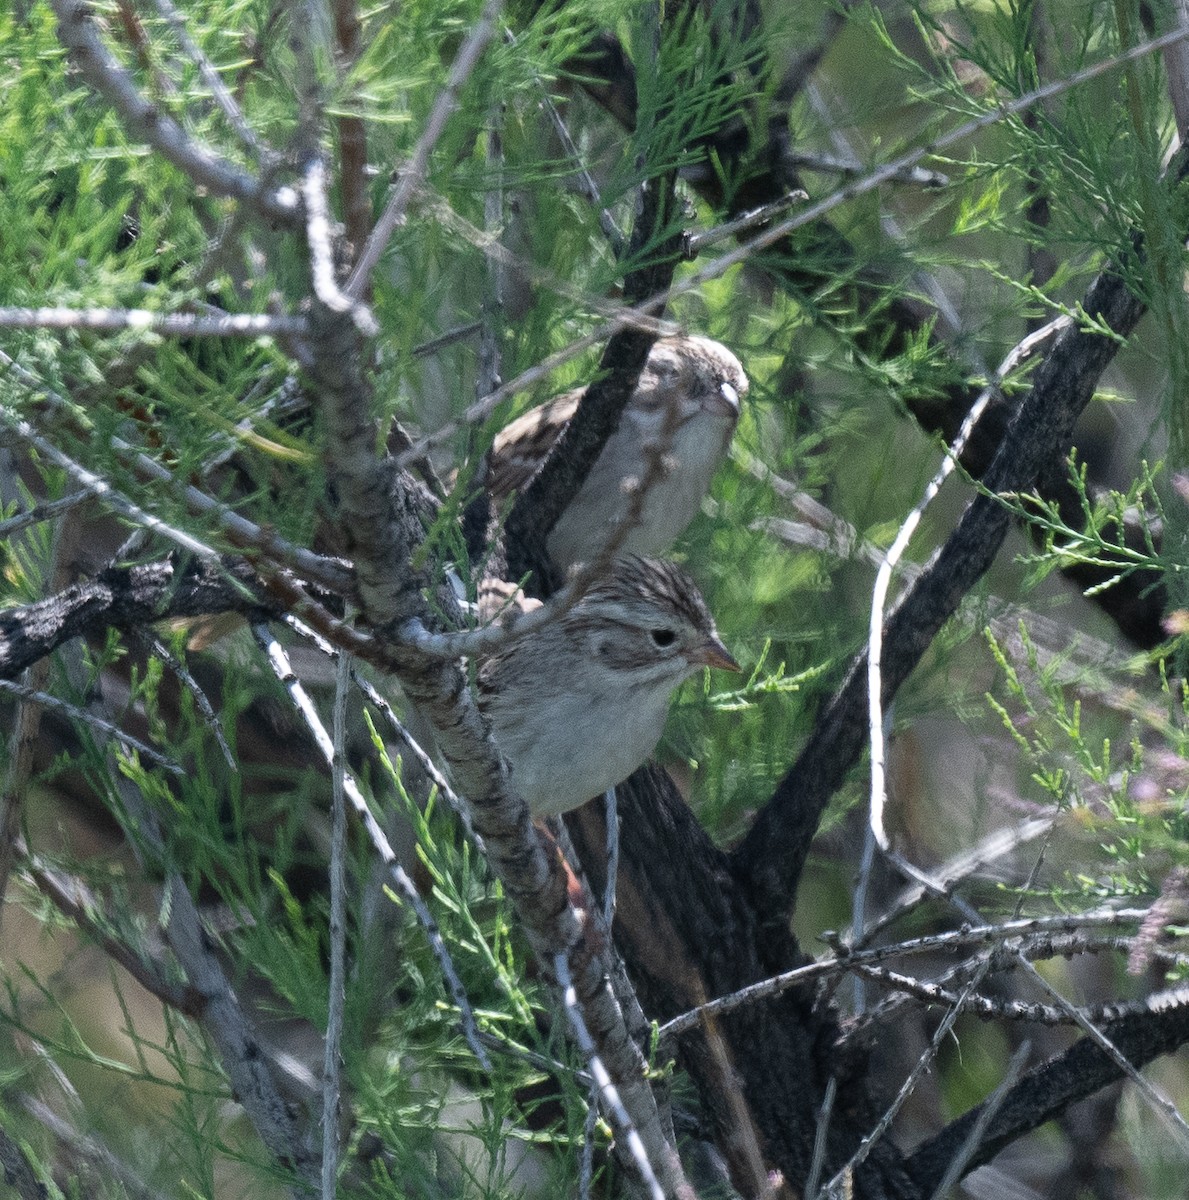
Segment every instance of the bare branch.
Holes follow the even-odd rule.
[[[51,0],[58,20],[59,36],[82,75],[116,110],[131,135],[141,137],[192,180],[215,194],[243,200],[255,208],[265,219],[287,226],[294,226],[299,218],[297,194],[291,187],[275,189],[197,143],[170,117],[143,97],[129,72],[123,68],[105,46],[96,28],[88,0]]]
[[[425,176],[430,155],[456,105],[458,94],[473,71],[495,30],[495,23],[502,6],[502,0],[488,0],[479,18],[470,28],[460,47],[443,88],[436,99],[410,159],[401,170],[398,182],[357,261],[344,290],[348,297],[358,300],[398,225],[403,223],[408,204]]]

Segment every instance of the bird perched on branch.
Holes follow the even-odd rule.
[[[546,549],[561,573],[578,562],[597,559],[618,527],[630,517],[634,491],[646,487],[638,513],[617,549],[622,554],[653,555],[666,552],[694,518],[731,440],[749,384],[737,356],[719,343],[700,335],[661,338],[654,344],[618,426],[602,450],[580,490],[548,536]],[[524,488],[539,470],[577,410],[585,388],[563,394],[513,421],[495,437],[485,485],[497,505]]]
[[[511,782],[537,817],[563,813],[621,782],[651,755],[664,729],[671,691],[705,666],[735,671],[741,669],[719,639],[712,616],[691,576],[671,562],[629,556],[615,561],[607,575],[553,621],[515,641],[483,663],[478,675],[479,701],[512,772]]]

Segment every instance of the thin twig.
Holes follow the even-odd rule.
[[[118,726],[79,707],[45,692],[27,687],[9,680],[0,679],[0,690],[16,696],[27,702],[31,702],[59,712],[118,741],[126,748],[134,751],[171,774],[180,777],[186,774],[185,769],[173,759],[122,730]]]
[[[362,300],[352,298],[340,289],[335,274],[331,227],[327,195],[325,166],[320,156],[315,153],[306,165],[302,178],[302,187],[306,210],[306,234],[309,251],[312,282],[316,298],[333,312],[349,313],[357,329],[363,337],[375,337],[381,330],[369,308]]]
[[[93,497],[96,493],[90,488],[83,488],[55,501],[47,501],[39,504],[6,520],[0,522],[0,539],[6,540],[27,527],[53,519]]]
[[[82,879],[48,863],[30,851],[23,838],[18,837],[14,845],[20,871],[59,912],[70,919],[113,961],[117,963],[151,995],[177,1011],[192,1017],[201,1017],[201,997],[185,984],[170,978],[171,965],[163,956],[150,953],[143,945],[134,945],[114,933],[115,923],[101,900]]]
[[[48,1105],[38,1098],[28,1093],[20,1093],[14,1098],[39,1125],[55,1139],[58,1148],[56,1158],[60,1166],[65,1164],[75,1176],[84,1162],[90,1169],[107,1171],[132,1200],[166,1200],[166,1194],[152,1188],[141,1179],[129,1165],[119,1158],[100,1139],[83,1134],[68,1123]]]
[[[190,693],[204,721],[220,749],[225,762],[232,771],[238,772],[238,764],[228,743],[220,720],[204,691],[186,667],[160,639],[140,629],[135,636],[174,673]]]
[[[299,217],[297,193],[290,187],[274,188],[193,140],[174,120],[142,95],[129,72],[114,58],[101,38],[88,0],[50,0],[58,19],[59,37],[81,74],[115,109],[129,134],[143,139],[195,183],[216,195],[238,198],[253,206],[266,219],[291,227]]]
[[[741,214],[729,221],[698,234],[686,233],[683,237],[683,257],[692,260],[714,245],[765,224],[794,204],[809,201],[808,193],[801,189],[796,189],[770,202]]]
[[[335,1200],[339,1157],[339,1133],[341,1086],[341,1052],[345,997],[346,924],[346,808],[344,799],[345,771],[346,704],[351,666],[349,655],[341,654],[337,664],[333,724],[332,807],[329,875],[329,942],[328,1015],[324,1051],[322,1090],[322,1200]]]
[[[353,775],[344,771],[343,789],[363,825],[375,850],[388,870],[396,895],[410,905],[438,962],[459,1012],[463,1032],[476,1058],[485,1069],[490,1070],[490,1061],[480,1040],[473,1011],[436,922],[413,882],[400,864],[386,836],[376,820]],[[328,766],[333,767],[335,755],[333,743],[306,690],[294,673],[284,650],[264,625],[254,624],[252,630],[274,673],[286,688],[295,707],[305,722]]]
[[[1157,1113],[1163,1117],[1177,1138],[1183,1151],[1189,1151],[1189,1125],[1174,1104],[1157,1090],[1094,1022],[1058,992],[1040,973],[1032,963],[1021,957],[1019,961],[1025,972],[1067,1012],[1073,1020],[1134,1085]]]
[[[127,458],[129,465],[142,477],[174,488],[194,512],[207,515],[219,523],[233,544],[254,548],[268,559],[289,565],[305,579],[316,582],[339,594],[350,591],[350,574],[339,562],[322,557],[242,517],[238,512],[190,484],[180,484],[168,469],[121,438],[110,435],[106,445]],[[114,490],[106,481],[83,468],[43,439],[39,440],[44,452],[76,480],[135,524],[162,534],[208,563],[219,557],[214,549],[152,516]],[[68,419],[75,417],[71,405],[0,349],[0,368],[42,399],[57,414]],[[20,420],[6,407],[0,407],[0,419],[28,440],[22,429],[41,439],[32,426]]]
[[[157,10],[172,28],[181,48],[199,70],[200,75],[229,124],[256,160],[267,161],[276,157],[260,143],[234,97],[223,81],[221,76],[202,50],[190,36],[186,24],[186,17],[177,10],[170,0],[154,0]]]
[[[1031,1049],[1031,1044],[1026,1038],[1012,1055],[1003,1077],[993,1093],[986,1101],[961,1148],[951,1161],[944,1175],[932,1194],[931,1200],[943,1200],[956,1185],[979,1147],[992,1121],[1018,1079]]]
[[[828,1131],[837,1090],[837,1076],[832,1074],[827,1082],[816,1126],[812,1158],[803,1193],[806,1197],[814,1198],[818,1195],[821,1173],[824,1166],[828,1137]]]
[[[182,338],[203,337],[257,337],[266,335],[284,338],[301,337],[309,331],[304,317],[263,314],[228,314],[205,316],[187,313],[164,313],[140,309],[102,308],[75,309],[64,307],[28,308],[18,307],[0,307],[0,328],[82,330],[112,333],[130,331]]]
[[[1081,1009],[1069,1004],[1062,1006],[1045,1005],[1030,1001],[991,998],[976,994],[967,996],[962,1002],[967,1010],[983,1018],[997,1018],[1049,1026],[1077,1024],[1087,1021],[1113,1020],[1150,1011],[1154,1002],[1183,1003],[1189,995],[1184,988],[1176,987],[1135,1002],[1105,1004],[1093,1010]],[[855,963],[851,968],[873,981],[930,1005],[950,1006],[962,999],[957,993],[939,983],[920,980],[886,968]],[[996,966],[1016,965],[1017,961],[1030,961],[1030,950],[1022,947],[1017,950],[1004,949]],[[1047,942],[1043,947],[1043,957],[1054,957],[1071,949],[1068,943],[1058,948]],[[947,973],[952,976],[968,975],[972,964],[965,963]],[[886,1024],[890,1010],[881,1014],[881,1023]],[[1112,941],[1111,949],[1120,949],[1117,939]],[[867,1030],[876,1022],[866,1022]]]
[[[962,881],[1019,847],[1050,831],[1056,818],[1050,814],[1040,817],[1028,818],[1015,826],[994,831],[975,845],[970,847],[939,867],[933,877],[947,894]],[[907,886],[861,934],[851,928],[851,949],[860,949],[893,924],[914,911],[926,900],[934,898],[935,893],[916,883]]]
[[[720,1015],[747,1004],[776,995],[790,988],[867,963],[877,962],[889,957],[947,950],[966,945],[993,945],[998,941],[1033,934],[1071,931],[1089,925],[1135,924],[1143,920],[1148,910],[1127,909],[1117,911],[1035,918],[992,925],[980,924],[883,947],[854,951],[841,948],[837,957],[809,964],[773,976],[692,1008],[660,1026],[658,1037],[674,1037],[698,1027],[705,1014]]]
[[[502,362],[500,333],[505,317],[505,270],[500,258],[489,255],[484,258],[487,286],[479,338],[478,367],[475,384],[476,395],[483,396],[499,387],[502,377]],[[490,111],[485,163],[492,178],[484,193],[484,230],[493,241],[501,235],[504,222],[504,159],[501,127],[503,115],[496,104]]]
[[[456,105],[459,92],[473,71],[494,32],[495,22],[502,5],[501,0],[487,0],[479,19],[471,26],[459,49],[444,86],[436,99],[410,159],[401,169],[398,182],[357,261],[344,290],[347,297],[359,300],[395,229],[403,222],[409,202],[425,176],[430,155]]]
[[[571,976],[568,955],[560,952],[553,959],[554,971],[561,989],[564,1009],[577,1045],[595,1081],[604,1108],[617,1132],[618,1137],[626,1141],[633,1162],[652,1200],[665,1200],[665,1195],[639,1134],[620,1098],[618,1090],[604,1066],[586,1024]]]
[[[922,1076],[931,1069],[933,1061],[963,1009],[967,998],[974,993],[991,961],[986,957],[958,1000],[947,1012],[935,1031],[929,1045],[919,1057],[897,1094],[871,1132],[862,1139],[859,1147],[824,1187],[823,1194],[840,1194],[844,1182],[865,1160],[890,1127],[895,1117],[911,1094]]]
[[[467,835],[481,853],[485,853],[482,840],[473,828],[467,806],[456,793],[431,758],[396,715],[391,705],[363,675],[353,668],[352,680],[371,704],[380,712],[392,730],[401,740],[440,795],[461,820]],[[326,643],[327,653],[337,656],[340,652]]]
[[[534,78],[541,96],[541,102],[566,153],[574,164],[581,191],[598,214],[600,227],[616,258],[622,260],[626,249],[626,240],[610,212],[603,203],[597,183],[583,161],[582,156],[544,82],[534,70]],[[509,45],[516,46],[516,37],[510,29],[504,28],[504,38]]]
[[[882,652],[886,601],[893,573],[927,508],[949,475],[957,468],[961,454],[982,413],[998,393],[1002,382],[1017,366],[1038,350],[1041,345],[1070,324],[1069,318],[1062,315],[1026,337],[1012,349],[1000,365],[990,385],[985,388],[968,412],[940,467],[927,486],[921,500],[903,522],[879,570],[872,592],[869,626],[867,675],[868,687],[868,723],[871,765],[870,806],[870,826],[880,848],[886,852],[890,846],[884,822],[884,810],[886,795],[885,758],[886,749],[882,695]]]
[[[38,450],[40,454],[67,473],[76,483],[93,492],[96,497],[128,520],[166,538],[206,563],[217,563],[220,557],[216,550],[187,533],[157,518],[127,498],[104,479],[85,468],[45,439],[27,422],[19,418],[6,407],[0,407],[0,420],[23,440]],[[0,350],[0,363],[5,358]]]

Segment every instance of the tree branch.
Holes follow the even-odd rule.
[[[192,562],[181,567],[174,557],[157,563],[131,567],[109,567],[91,581],[77,584],[45,600],[17,608],[0,610],[0,678],[14,679],[20,672],[74,637],[100,636],[108,628],[130,631],[164,619],[232,612],[248,615],[270,610],[254,571],[245,561],[226,560],[220,565]]]

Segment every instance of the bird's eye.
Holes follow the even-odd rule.
[[[666,628],[658,628],[650,630],[650,635],[652,640],[657,647],[666,648],[672,645],[676,640],[676,634],[672,629]]]

